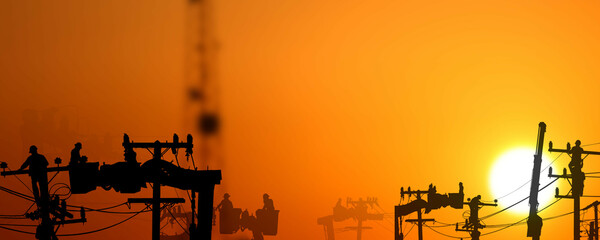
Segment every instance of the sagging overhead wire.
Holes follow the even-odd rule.
[[[16,191],[0,186],[0,191],[2,191],[6,192],[10,194],[26,200],[34,202],[34,198],[33,197]]]
[[[527,197],[526,197],[519,201],[498,211],[489,215],[485,216],[480,218],[481,220],[486,219],[490,217],[494,216],[511,208],[530,198],[528,195]],[[550,186],[552,184],[558,180],[558,178],[553,180],[552,181],[537,191],[539,192]]]
[[[507,226],[494,231],[479,235],[481,236],[488,235],[501,231],[518,224],[528,219],[528,217],[525,218],[520,220],[514,223],[507,225]],[[538,213],[543,211],[547,209],[551,206],[563,199],[561,198],[559,198],[547,206],[538,211]],[[571,213],[564,214],[567,215],[571,214],[574,212],[569,212]],[[558,217],[556,217],[551,218],[554,219]],[[572,191],[568,191],[570,192],[566,194],[568,194]]]
[[[188,236],[190,235],[188,231],[177,219],[172,213],[169,208],[165,208],[169,213],[171,216],[181,228]]]
[[[118,207],[129,204],[126,202],[122,203],[107,207],[98,209],[95,209],[87,207],[70,205],[67,205],[68,207],[75,208],[75,210],[83,208],[87,211],[91,211],[104,213],[115,214],[136,214],[140,212],[136,211],[107,211],[108,209],[112,209]],[[144,209],[140,211],[143,212],[147,212],[152,211],[144,207]]]
[[[33,194],[33,192],[31,188],[20,179],[17,175],[12,175],[15,176],[16,179],[20,182]],[[10,171],[11,171],[13,170],[8,167],[6,168]]]
[[[77,233],[63,234],[58,234],[55,236],[66,236],[64,237],[72,236],[76,236],[89,234],[98,232],[106,230],[117,226],[132,219],[141,213],[146,212],[146,209],[150,207],[147,207],[129,217],[121,221],[106,227],[90,231]],[[33,232],[30,232],[11,228],[0,225],[0,229],[3,229],[15,232],[34,235],[37,233]]]
[[[514,193],[524,187],[528,185],[527,184],[531,183],[531,180],[529,180],[514,190],[500,197],[496,198],[497,200],[500,199],[504,198]],[[554,162],[558,160],[558,158],[564,153],[560,153],[553,161],[541,170],[541,172],[542,172],[548,169]]]
[[[529,218],[527,217],[525,218],[513,223],[501,224],[491,225],[487,225],[487,227],[501,227],[501,228],[493,231],[482,234],[480,236],[488,235],[502,231],[513,226],[526,223],[525,221]],[[436,233],[451,238],[455,238],[457,239],[464,238],[466,237],[462,237],[454,236],[440,232],[436,230],[431,226],[427,225],[429,224],[423,224],[427,227]],[[573,212],[569,212],[567,213],[561,214],[556,216],[545,218],[542,219],[546,220],[550,220],[562,217],[568,215],[573,214]],[[563,199],[559,198],[547,206],[538,211],[538,213],[543,211],[547,209],[551,206]],[[445,227],[451,226],[453,225],[448,225]],[[570,192],[566,194],[568,194],[572,191],[568,191]]]
[[[94,233],[109,229],[117,226],[121,224],[130,220],[139,214],[144,212],[148,207],[146,207],[146,208],[123,220],[112,225],[102,228],[90,231],[78,233],[64,234],[58,234],[55,236],[76,236]]]
[[[463,237],[455,236],[443,233],[434,229],[435,228],[432,228],[428,225],[427,224],[423,224],[423,225],[431,230],[436,233],[443,236],[450,238],[459,239],[468,238],[467,236]]]

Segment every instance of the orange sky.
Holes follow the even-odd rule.
[[[593,1],[268,1],[214,1],[214,36],[218,43],[216,69],[223,126],[221,140],[223,161],[209,164],[223,167],[223,183],[217,187],[217,199],[227,190],[235,206],[253,211],[262,206],[261,195],[268,192],[281,212],[278,236],[265,239],[324,239],[322,227],[316,224],[316,218],[330,214],[339,197],[376,197],[387,213],[399,202],[399,187],[425,188],[433,182],[440,192],[455,192],[461,180],[468,198],[479,194],[491,201],[488,176],[495,159],[510,148],[535,145],[538,121],[548,123],[547,140],[553,140],[558,147],[581,138],[583,144],[600,142],[599,130],[600,50],[600,3]],[[135,141],[168,140],[173,132],[183,133],[195,131],[188,126],[185,99],[189,28],[186,1],[69,1],[59,3],[42,1],[0,1],[0,135],[0,149],[12,169],[17,168],[27,155],[26,146],[37,144],[48,159],[67,158],[74,142],[84,143],[83,153],[93,161],[110,163],[121,161],[121,134],[126,131]],[[113,229],[87,236],[86,239],[125,238],[150,239],[150,217],[148,213]],[[90,194],[69,199],[72,204],[88,203],[91,208],[123,202],[129,196],[98,190]],[[544,222],[543,239],[565,239],[571,236],[571,216]],[[66,226],[61,233],[91,230],[122,220],[126,217],[94,214],[85,225]],[[29,206],[6,194],[0,196],[1,214],[19,214]],[[364,239],[393,239],[391,222],[383,221],[364,233]],[[428,215],[444,222],[462,221],[463,210],[442,209]],[[484,239],[526,239],[523,225],[491,235]],[[541,214],[544,218],[573,210],[571,201],[565,199]],[[42,131],[35,136],[25,135],[24,121],[37,113],[42,122],[35,126]],[[14,178],[2,178],[0,185],[20,191],[28,191]],[[523,217],[504,213],[486,224],[514,222]],[[598,171],[600,165],[594,156],[587,159],[584,171]],[[586,181],[586,194],[596,195],[597,183]],[[233,236],[215,235],[215,239],[249,238],[249,232]],[[444,239],[426,228],[425,239]],[[340,233],[337,239],[355,239],[354,233]],[[562,169],[569,161],[563,157],[555,164]],[[0,230],[15,240],[24,236]],[[452,228],[439,230],[460,237]],[[151,192],[144,191],[134,196],[147,197]],[[335,226],[352,226],[352,220]],[[594,200],[582,199],[582,207]],[[494,209],[483,209],[481,214],[491,213]],[[408,237],[416,240],[416,231]]]

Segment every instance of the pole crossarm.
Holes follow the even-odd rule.
[[[553,144],[551,140],[549,143],[549,147],[548,151],[551,152],[569,153],[571,153],[571,151],[570,144],[567,144],[567,149],[557,149],[553,148]],[[600,155],[600,152],[596,151],[585,151],[585,150],[581,152],[581,154],[592,155]]]
[[[405,222],[415,222],[420,223],[424,222],[435,221],[435,219],[406,219]]]
[[[129,198],[128,201],[128,203],[144,203],[148,204],[153,203],[156,201],[158,201],[160,203],[185,203],[185,199],[181,198],[161,198],[157,200],[156,200],[153,198]]]
[[[83,223],[87,222],[87,219],[85,218],[81,218],[83,219],[79,219],[65,220],[57,221],[56,224],[61,225],[68,224],[79,223]]]
[[[548,177],[560,178],[564,178],[568,179],[573,178],[572,174],[568,174],[566,173],[566,169],[564,169],[563,174],[559,175],[553,174],[552,166],[551,168],[550,166],[549,171]]]
[[[582,209],[582,210],[586,210],[592,207],[597,207],[600,203],[600,202],[596,201],[594,201],[594,202]]]
[[[0,175],[2,176],[17,175],[24,174],[28,174],[29,172],[29,170],[25,170],[25,169],[23,170],[5,171],[1,172]],[[53,167],[47,168],[46,172],[54,172],[67,171],[69,170],[69,166],[64,166],[60,167]]]
[[[489,203],[478,203],[478,206],[498,206],[498,204],[496,203],[493,204]],[[467,205],[470,203],[468,202],[463,202],[463,204]]]
[[[165,148],[189,148],[193,147],[193,143],[185,143],[181,142],[177,143],[163,142],[144,142],[140,143],[132,142],[130,143],[124,143],[125,148],[126,147],[139,148],[152,148],[156,147]]]

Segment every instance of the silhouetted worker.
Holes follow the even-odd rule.
[[[470,211],[469,222],[473,227],[475,227],[479,224],[478,211],[479,210],[481,201],[480,202],[481,196],[479,195],[475,197],[469,202]]]
[[[432,184],[430,184],[428,190],[428,194],[433,194],[437,193],[437,191],[436,186],[435,186]]]
[[[581,144],[580,140],[577,140],[574,147],[572,147],[570,152],[571,154],[571,160],[569,164],[569,169],[570,167],[571,171],[575,170],[576,172],[578,168],[580,171],[583,166],[583,161],[581,157],[583,150],[580,145],[582,145]]]
[[[233,209],[233,205],[231,201],[229,200],[230,196],[228,193],[225,193],[224,195],[224,199],[217,205],[216,209],[220,211],[221,212],[225,212],[229,211]]]
[[[135,151],[134,150],[130,148],[126,148],[124,153],[125,161],[128,163],[134,164],[137,163],[136,157],[137,155]]]
[[[78,141],[75,145],[74,149],[72,149],[71,154],[69,165],[78,164],[82,162],[82,158],[80,154],[80,150],[82,149],[82,144],[79,142]]]
[[[343,199],[339,198],[336,204],[333,209],[333,217],[335,221],[342,221],[348,218],[349,218],[349,216],[348,209],[342,205],[342,200]]]
[[[34,145],[32,145],[29,151],[31,154],[22,165],[19,170],[22,170],[29,167],[29,174],[32,180],[32,191],[34,195],[34,198],[39,205],[40,202],[40,193],[47,193],[43,195],[47,195],[48,190],[47,171],[48,162],[45,157],[37,152],[37,147]]]
[[[573,146],[570,151],[571,155],[571,160],[568,166],[569,166],[571,172],[573,177],[573,192],[581,196],[583,193],[583,182],[585,177],[582,171],[583,164],[583,160],[581,156],[584,150],[580,147],[581,143],[580,140],[576,140],[574,148]]]
[[[265,193],[263,196],[263,201],[264,203],[263,210],[269,211],[273,211],[275,210],[274,207],[273,200],[269,198],[269,195]]]

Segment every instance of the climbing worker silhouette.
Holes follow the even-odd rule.
[[[269,211],[273,211],[275,210],[274,207],[273,200],[269,198],[269,195],[265,193],[263,196],[263,201],[264,203],[263,210]]]
[[[31,145],[29,152],[31,154],[22,165],[19,170],[23,170],[29,166],[29,174],[32,180],[32,193],[33,191],[35,201],[39,204],[40,202],[40,193],[47,193],[43,195],[47,195],[48,189],[47,170],[48,162],[45,157],[37,152],[37,148],[35,145]]]
[[[479,210],[481,201],[480,202],[481,197],[482,196],[478,195],[471,200],[468,205],[469,205],[470,209],[469,224],[473,226],[474,227],[477,225],[479,225],[478,210]]]
[[[571,160],[568,165],[573,177],[573,192],[582,196],[583,192],[584,184],[583,184],[585,177],[584,173],[582,171],[583,164],[583,160],[581,157],[583,150],[580,145],[581,145],[581,141],[577,140],[574,147],[570,149],[571,156]]]
[[[581,145],[580,139],[575,142],[575,146],[571,148],[571,152],[570,150],[572,160],[571,160],[569,164],[569,168],[573,171],[573,169],[578,169],[580,170],[583,166],[583,160],[581,157],[583,150],[580,145]]]
[[[80,154],[80,150],[82,149],[82,144],[79,142],[78,141],[75,145],[74,149],[71,152],[71,156],[70,160],[69,165],[73,165],[76,164],[81,163],[82,158]]]

